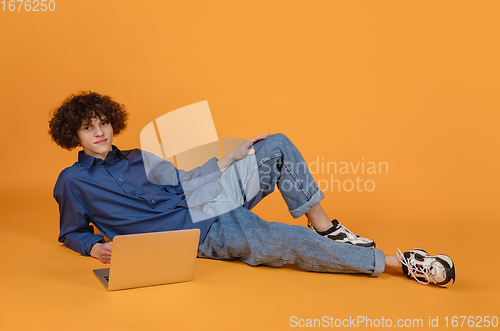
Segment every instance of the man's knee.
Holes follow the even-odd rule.
[[[269,136],[265,139],[259,141],[254,144],[255,148],[259,149],[265,146],[266,149],[273,148],[277,148],[279,149],[290,144],[292,144],[290,140],[285,134],[281,133],[276,133]]]
[[[291,143],[290,139],[284,134],[282,133],[277,133],[270,135],[266,140],[270,138],[271,138],[271,141],[274,142],[279,145]]]

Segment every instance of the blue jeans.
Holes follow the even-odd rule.
[[[256,153],[234,163],[223,173],[219,182],[222,190],[217,197],[203,206],[203,211],[218,216],[198,250],[198,257],[225,260],[239,259],[250,265],[282,266],[286,264],[292,264],[309,271],[341,273],[365,273],[376,277],[385,270],[384,254],[378,249],[361,247],[337,242],[323,237],[303,226],[288,225],[280,222],[267,222],[250,210],[277,186],[293,217],[300,217],[323,199],[324,195],[318,188],[311,175],[302,156],[294,144],[284,134],[274,134],[263,140],[256,142],[253,147]]]

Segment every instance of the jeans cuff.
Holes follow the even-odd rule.
[[[297,218],[303,215],[307,212],[314,206],[318,204],[324,197],[324,195],[321,190],[318,189],[315,194],[311,197],[311,199],[301,206],[300,207],[293,210],[289,211],[291,215],[293,218]]]
[[[374,248],[375,261],[375,265],[373,273],[369,276],[376,277],[380,276],[384,271],[385,269],[385,258],[384,254],[381,250]]]

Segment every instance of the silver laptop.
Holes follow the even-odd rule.
[[[110,268],[92,270],[108,291],[117,290],[189,281],[193,279],[200,233],[199,229],[183,230],[114,236]]]

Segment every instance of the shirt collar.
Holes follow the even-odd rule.
[[[109,152],[106,161],[99,158],[96,158],[92,156],[85,154],[83,150],[80,151],[78,155],[78,163],[82,164],[87,170],[94,165],[102,164],[106,163],[108,165],[114,165],[120,160],[124,158],[128,159],[126,155],[119,149],[114,145],[112,145],[112,151]]]

